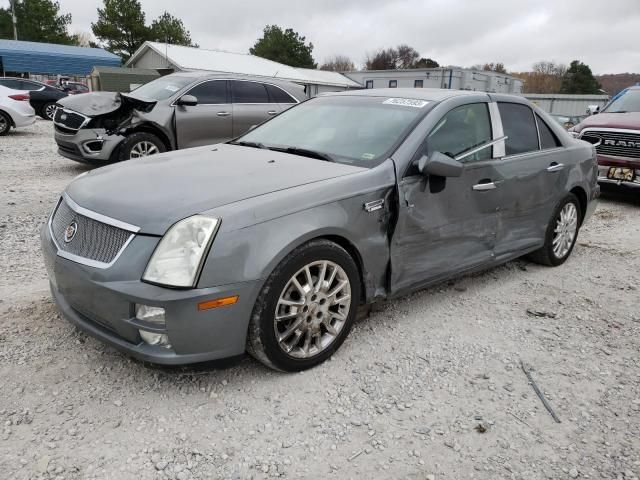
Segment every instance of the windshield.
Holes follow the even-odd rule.
[[[640,112],[640,89],[628,90],[613,100],[602,112],[615,113],[636,112]]]
[[[193,82],[193,78],[184,76],[175,75],[169,75],[167,76],[158,78],[135,89],[130,93],[134,96],[138,98],[154,100],[166,100],[183,88]]]
[[[426,112],[428,102],[420,100],[392,99],[385,97],[328,96],[315,98],[290,109],[239,138],[236,142],[302,154],[302,151],[315,153],[317,158],[366,167],[372,167],[383,161],[404,138],[413,126]]]

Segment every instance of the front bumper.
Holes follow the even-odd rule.
[[[105,270],[80,264],[59,256],[45,224],[41,233],[41,242],[54,300],[64,318],[92,336],[140,360],[167,365],[188,364],[237,356],[244,353],[249,320],[261,282],[254,281],[209,288],[182,290],[159,287],[139,281],[146,262],[158,241],[157,237],[138,236],[129,244],[115,264]],[[135,318],[135,304],[141,304],[165,308],[166,328],[154,327]],[[238,294],[239,298],[237,304],[210,310],[198,311],[199,302]],[[139,329],[168,335],[171,348],[145,344],[140,337]]]
[[[58,147],[58,153],[63,156],[70,159],[81,162],[97,164],[109,162],[115,160],[115,153],[118,147],[125,137],[121,135],[108,135],[104,129],[81,129],[74,133],[71,131],[65,132],[57,125],[54,131],[54,137]]]
[[[611,185],[635,189],[640,188],[640,161],[636,159],[634,160],[615,157],[609,157],[601,155],[598,155],[598,182],[603,185]],[[611,167],[634,169],[635,173],[633,180],[623,180],[607,178],[607,173]]]

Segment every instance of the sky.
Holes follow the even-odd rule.
[[[319,64],[334,54],[348,55],[358,67],[363,65],[367,54],[379,49],[404,43],[414,47],[424,57],[433,58],[442,65],[468,66],[490,62],[503,62],[509,71],[528,71],[536,61],[549,60],[567,64],[576,58],[588,64],[596,74],[633,72],[640,73],[640,0],[472,0],[179,0],[141,0],[148,24],[165,10],[180,18],[191,33],[192,40],[204,48],[246,53],[260,36],[265,25],[272,24],[292,28],[314,44],[313,56]],[[102,5],[102,0],[59,0],[62,11],[73,14],[72,34],[81,31],[90,32],[90,24],[96,20],[96,8]]]

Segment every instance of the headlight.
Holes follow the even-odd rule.
[[[219,219],[196,215],[178,222],[169,229],[156,248],[149,262],[142,278],[144,281],[172,287],[194,287],[205,257],[215,234],[220,223]]]

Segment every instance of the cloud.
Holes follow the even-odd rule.
[[[166,10],[182,19],[194,39],[201,47],[246,53],[268,23],[294,29],[314,44],[314,56],[319,63],[335,54],[346,54],[357,64],[362,64],[368,52],[402,43],[410,44],[423,55],[445,64],[464,66],[488,62],[502,62],[512,71],[529,70],[534,62],[541,60],[553,60],[564,63],[579,59],[590,65],[595,73],[640,72],[640,49],[636,47],[640,20],[640,3],[636,0],[614,0],[603,7],[601,0],[584,0],[578,3],[554,0],[318,0],[312,2],[296,0],[236,0],[232,2],[214,2],[203,0],[141,0],[149,22]],[[98,0],[61,0],[62,11],[73,13],[73,31],[90,31],[90,23],[96,20],[96,9],[103,3]]]

